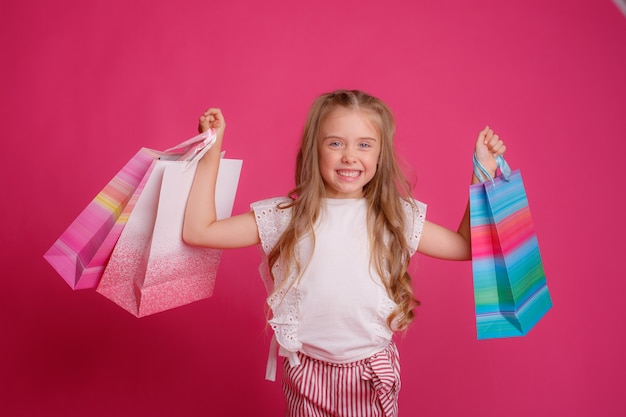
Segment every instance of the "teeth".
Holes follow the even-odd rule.
[[[337,171],[338,175],[345,177],[357,177],[360,173],[360,171],[346,171],[340,170],[342,171]]]

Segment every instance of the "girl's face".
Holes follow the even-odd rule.
[[[318,144],[318,148],[320,172],[324,182],[327,198],[361,198],[363,194],[363,188],[375,175],[381,148],[381,138],[378,129],[372,120],[373,116],[369,111],[338,108],[328,115],[322,124]]]

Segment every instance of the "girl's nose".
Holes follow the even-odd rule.
[[[356,159],[353,152],[349,149],[347,149],[343,152],[342,161],[344,163],[350,164],[355,162],[357,160]]]

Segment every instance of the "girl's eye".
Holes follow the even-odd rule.
[[[371,146],[372,145],[366,142],[362,142],[364,143],[360,143],[359,146],[362,148],[370,148]]]
[[[341,143],[337,141],[333,141],[329,143],[329,146],[334,147],[340,147],[341,145]]]

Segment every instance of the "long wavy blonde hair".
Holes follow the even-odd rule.
[[[322,200],[325,196],[325,188],[319,167],[318,145],[321,127],[328,115],[338,108],[362,110],[371,117],[381,136],[381,147],[377,170],[371,181],[364,186],[363,193],[368,205],[368,229],[372,257],[371,261],[382,279],[388,294],[397,306],[388,319],[388,326],[394,330],[405,330],[414,317],[413,308],[419,305],[413,294],[408,267],[410,259],[409,247],[405,235],[405,213],[402,202],[412,202],[410,186],[396,159],[393,143],[395,132],[395,123],[391,110],[380,100],[359,90],[339,90],[319,96],[314,102],[308,114],[296,162],[295,187],[288,195],[293,200],[282,207],[292,209],[291,221],[268,257],[270,269],[280,260],[284,273],[289,274],[288,266],[293,266],[298,276],[303,268],[296,254],[296,244],[309,233],[314,238],[313,227],[320,213]]]

